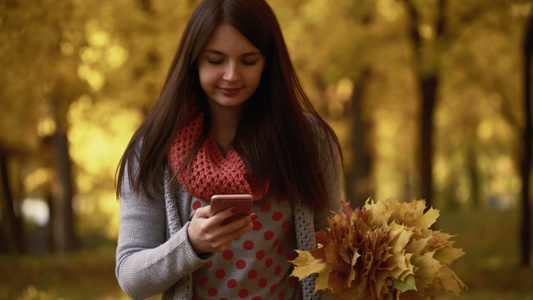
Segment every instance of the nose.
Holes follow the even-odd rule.
[[[240,76],[240,75],[237,63],[233,62],[229,62],[226,67],[224,71],[223,79],[229,82],[233,82],[239,80]]]

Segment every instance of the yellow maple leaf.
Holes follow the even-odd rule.
[[[320,273],[327,265],[320,260],[315,259],[311,253],[307,251],[295,250],[298,255],[294,260],[290,261],[295,266],[293,270],[291,275],[302,279],[314,273]]]
[[[440,215],[440,214],[439,210],[433,208],[429,208],[429,210],[420,217],[417,223],[418,227],[424,229],[429,229],[437,220]],[[421,202],[420,201],[421,205],[423,203],[425,209],[425,203]]]

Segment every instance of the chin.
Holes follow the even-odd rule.
[[[226,99],[218,99],[210,101],[210,103],[220,107],[229,108],[237,108],[242,106],[246,101],[246,100]]]

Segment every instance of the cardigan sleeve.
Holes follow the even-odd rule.
[[[189,223],[185,223],[174,235],[167,239],[167,223],[164,197],[162,193],[152,192],[156,199],[149,199],[144,192],[136,193],[130,184],[130,180],[126,174],[124,178],[120,203],[119,230],[116,258],[116,274],[119,284],[126,294],[134,299],[142,299],[162,293],[170,288],[177,282],[191,273],[206,262],[196,255],[189,242],[187,232]]]

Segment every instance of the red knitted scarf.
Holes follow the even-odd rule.
[[[189,194],[199,199],[210,202],[211,196],[218,194],[252,194],[255,200],[262,199],[264,196],[260,187],[255,180],[249,174],[246,166],[240,156],[232,147],[225,156],[220,151],[212,133],[211,132],[194,157],[189,168],[186,165],[178,174],[178,170],[200,136],[203,128],[204,118],[203,112],[196,112],[189,120],[188,124],[179,130],[170,147],[167,153],[167,157],[171,168],[177,176],[177,180]]]

